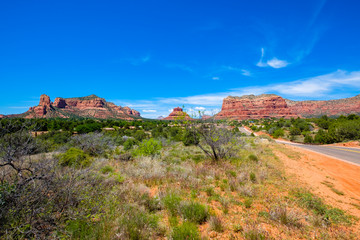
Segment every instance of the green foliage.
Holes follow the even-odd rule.
[[[162,147],[162,146],[161,142],[156,140],[152,138],[151,138],[147,140],[143,140],[139,145],[135,152],[136,155],[147,156],[152,156],[159,153]]]
[[[304,142],[305,143],[313,143],[314,141],[313,137],[310,135],[305,135]]]
[[[253,154],[250,154],[248,157],[249,160],[251,161],[258,162],[259,160],[257,156]]]
[[[348,224],[351,223],[351,216],[346,215],[344,211],[336,208],[333,208],[323,203],[323,202],[320,198],[315,196],[311,193],[307,191],[299,189],[293,193],[299,200],[300,205],[301,205],[311,210],[316,214],[322,216],[323,221],[328,221],[334,223],[344,223]]]
[[[128,150],[132,149],[135,144],[136,146],[136,142],[137,143],[135,139],[131,138],[129,138],[124,142],[123,147],[124,145],[124,150]]]
[[[101,131],[101,125],[102,124],[98,123],[93,122],[95,123],[84,124],[80,125],[75,128],[75,132],[76,131],[81,134],[88,133],[92,132]]]
[[[184,219],[185,220],[196,223],[202,223],[206,221],[209,215],[207,208],[203,205],[199,203],[195,202],[186,202],[182,204],[180,208],[180,213],[181,215]]]
[[[84,167],[88,167],[91,163],[92,161],[89,155],[85,154],[83,150],[76,148],[69,148],[65,153],[61,154],[58,155],[59,159],[59,164],[63,166],[68,166],[81,168]]]
[[[272,136],[275,138],[283,137],[284,135],[284,130],[282,128],[278,128],[280,129],[276,129],[273,133]]]
[[[247,208],[250,208],[253,202],[254,201],[250,198],[245,198],[244,202],[244,206]]]
[[[250,181],[254,182],[255,184],[256,180],[256,176],[254,172],[251,172],[249,176],[250,177]]]
[[[184,131],[182,138],[182,142],[183,142],[185,146],[196,145],[199,143],[199,139],[198,135],[194,132],[190,130],[188,130],[188,129]]]
[[[147,138],[148,135],[142,130],[137,130],[133,136],[136,140],[140,142]]]
[[[113,173],[114,171],[113,167],[112,167],[108,165],[107,165],[103,167],[102,167],[100,171],[103,175],[104,174]]]
[[[177,214],[179,205],[181,201],[182,200],[180,196],[175,193],[170,192],[162,198],[162,201],[165,207],[170,213],[173,217],[174,216]]]
[[[171,235],[171,239],[176,240],[200,240],[200,234],[197,227],[194,223],[185,221],[179,226],[174,228]]]
[[[123,234],[126,239],[133,239],[137,240],[144,239],[152,239],[155,237],[155,233],[158,228],[159,217],[154,214],[150,214],[140,208],[132,206],[127,206],[123,215],[119,222],[119,227],[123,233]]]
[[[218,232],[222,232],[224,231],[224,227],[222,222],[220,218],[216,216],[211,216],[209,220],[209,225],[211,230]]]

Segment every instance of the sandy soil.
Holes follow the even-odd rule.
[[[348,142],[340,143],[331,144],[329,145],[338,146],[349,147],[353,147],[360,148],[360,142],[358,141],[350,141],[352,142]]]
[[[353,215],[360,218],[360,167],[335,159],[302,149],[287,145],[283,145],[280,149],[274,146],[274,153],[284,162],[287,173],[296,177],[299,182],[304,183],[311,187],[313,191],[324,199],[327,203],[344,210]],[[295,151],[299,157],[290,157]],[[340,191],[343,195],[336,194],[333,189]],[[358,222],[355,228],[360,229],[360,225]]]

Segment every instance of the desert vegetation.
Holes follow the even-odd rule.
[[[0,238],[5,239],[215,239],[304,239],[312,238],[333,239],[357,239],[353,226],[357,219],[341,209],[333,207],[314,194],[309,187],[289,180],[285,173],[283,163],[272,153],[272,139],[257,137],[243,136],[231,126],[236,123],[219,122],[175,121],[133,121],[77,119],[37,119],[33,120],[15,119],[3,119],[0,123]]]
[[[282,138],[296,142],[318,144],[328,144],[354,140],[360,140],[360,116],[353,114],[352,115],[335,117],[330,118],[325,115],[321,117],[304,119],[299,118],[283,119],[250,120],[241,122],[248,126],[254,131],[263,131],[275,138]]]

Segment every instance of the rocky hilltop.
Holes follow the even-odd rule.
[[[165,120],[191,120],[192,118],[185,112],[184,112],[182,108],[178,107],[176,107],[176,109],[175,107],[171,113],[170,113],[168,117],[162,119]]]
[[[217,119],[234,119],[239,120],[254,119],[269,118],[273,117],[276,118],[307,117],[314,117],[324,115],[333,116],[346,115],[354,113],[356,114],[360,113],[360,95],[350,98],[336,100],[320,101],[294,101],[286,99],[274,94],[263,94],[258,96],[252,95],[245,95],[241,97],[234,97],[230,96],[224,99],[221,112],[214,117]]]
[[[40,118],[53,118],[58,117],[62,118],[77,117],[85,117],[106,119],[109,118],[131,120],[140,116],[139,112],[128,107],[123,107],[115,105],[114,103],[108,102],[106,100],[95,95],[85,96],[87,97],[69,98],[55,98],[55,102],[51,102],[50,97],[44,94],[40,96],[40,100],[39,105],[34,107],[30,107],[28,111],[22,114],[10,115],[6,117]]]

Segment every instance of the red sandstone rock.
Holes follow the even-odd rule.
[[[75,116],[82,117],[87,117],[100,118],[104,119],[109,118],[131,120],[135,117],[140,117],[140,113],[138,111],[125,107],[118,106],[110,102],[106,102],[106,100],[102,98],[92,95],[86,97],[72,98],[56,98],[52,104],[48,95],[41,95],[40,102],[38,106],[32,107],[26,113],[17,115],[13,115],[13,117],[38,118],[45,118],[54,117],[67,118]]]
[[[224,99],[221,112],[214,117],[217,119],[234,119],[239,120],[268,118],[273,117],[277,118],[306,117],[314,117],[324,115],[333,116],[346,115],[354,113],[356,114],[360,113],[360,95],[350,98],[336,100],[322,101],[292,101],[273,94],[264,94],[259,96],[247,95],[240,97],[232,97],[230,96]]]
[[[182,108],[178,107],[176,109],[175,107],[171,113],[170,113],[168,117],[162,119],[165,120],[191,120],[192,118],[185,112],[184,112]]]
[[[270,94],[264,94],[257,96],[251,95],[247,95],[240,97],[234,97],[230,96],[224,99],[221,112],[218,113],[215,118],[218,119],[234,119],[238,120],[253,119],[269,118],[274,117],[278,118],[285,117],[283,118],[299,117],[295,114],[288,108],[286,101],[281,97],[276,95]]]

